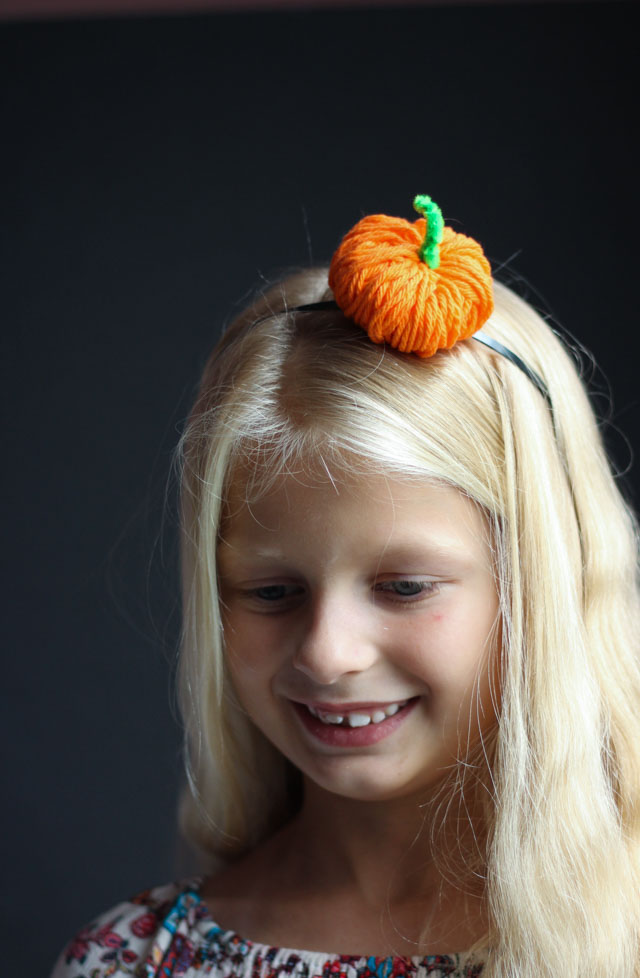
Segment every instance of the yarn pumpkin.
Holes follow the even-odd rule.
[[[451,347],[459,340],[472,336],[487,320],[493,309],[492,280],[490,266],[479,244],[473,239],[443,226],[439,208],[427,197],[417,197],[413,205],[427,215],[413,222],[384,215],[373,215],[363,218],[346,234],[331,261],[329,283],[338,305],[346,316],[365,329],[373,342],[387,344],[403,352],[413,352],[422,357],[430,357],[439,349]]]

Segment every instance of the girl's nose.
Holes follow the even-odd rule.
[[[294,666],[315,682],[324,685],[334,685],[345,674],[365,671],[375,663],[379,654],[373,634],[364,609],[356,607],[356,603],[329,598],[318,599],[309,610],[309,616],[298,639],[293,659]]]

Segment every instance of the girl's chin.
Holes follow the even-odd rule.
[[[400,781],[397,768],[370,772],[354,770],[343,777],[337,776],[333,777],[327,772],[308,772],[304,773],[305,795],[314,805],[321,802],[320,809],[328,814],[331,799],[340,799],[341,803],[399,805],[410,802],[412,810],[428,799],[432,788],[438,781],[440,772],[434,771],[432,777],[425,770],[408,782]]]

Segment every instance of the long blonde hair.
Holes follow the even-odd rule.
[[[503,285],[495,284],[495,311],[483,330],[511,349],[542,377],[551,396],[551,410],[529,379],[511,363],[470,339],[425,361],[373,344],[338,312],[288,312],[293,306],[327,297],[326,271],[311,269],[274,287],[232,323],[210,358],[182,442],[182,552],[184,619],[179,691],[186,732],[189,789],[182,800],[182,823],[187,836],[213,857],[232,858],[256,844],[291,816],[300,799],[295,772],[238,708],[224,662],[215,562],[217,535],[229,482],[240,463],[255,475],[246,493],[258,492],[268,477],[301,466],[360,464],[391,473],[441,480],[462,490],[483,508],[492,527],[502,614],[501,701],[498,725],[476,755],[473,782],[486,812],[486,833],[466,862],[469,876],[483,876],[490,913],[490,930],[476,946],[490,947],[484,973],[489,978],[538,978],[542,976],[627,978],[638,973],[640,922],[640,627],[636,526],[614,483],[591,408],[570,355],[539,315]],[[469,758],[446,787],[453,793],[469,783]]]

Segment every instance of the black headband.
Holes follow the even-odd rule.
[[[545,384],[541,377],[532,369],[517,355],[495,339],[488,336],[481,329],[472,335],[472,339],[476,340],[508,360],[521,370],[542,395],[550,408],[552,407],[551,397]],[[339,305],[333,300],[326,300],[288,308],[287,312],[335,311],[340,309]]]

